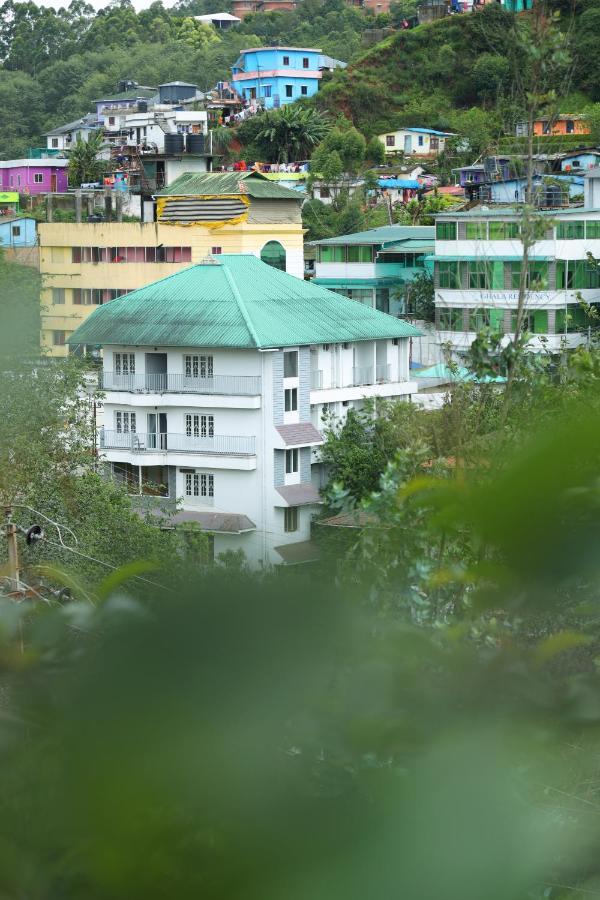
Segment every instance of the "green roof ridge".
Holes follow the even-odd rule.
[[[246,307],[231,273],[227,267],[222,267],[226,278],[236,299],[245,322],[251,335],[255,342],[257,348],[261,346],[261,343],[251,321]]]

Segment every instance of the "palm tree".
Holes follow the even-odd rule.
[[[307,158],[313,148],[321,142],[331,127],[325,116],[315,109],[289,104],[278,110],[268,110],[262,117],[262,127],[256,136],[256,141],[268,146],[270,161],[285,162]]]
[[[83,183],[97,182],[105,170],[105,163],[97,157],[104,145],[103,131],[99,130],[89,136],[87,141],[78,136],[76,141],[69,154],[69,165],[68,169],[69,181],[72,186],[78,187]]]

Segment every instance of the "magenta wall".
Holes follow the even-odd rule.
[[[42,164],[30,166],[18,166],[0,169],[1,187],[2,191],[16,191],[33,194],[46,193],[54,190],[58,192],[66,192],[68,184],[66,168],[59,168]],[[52,174],[56,174],[56,185],[53,186]],[[35,181],[35,175],[42,176],[42,181]]]

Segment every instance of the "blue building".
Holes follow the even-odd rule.
[[[37,241],[36,230],[36,220],[30,217],[8,216],[4,216],[0,218],[0,248],[27,247],[35,246]]]
[[[319,83],[323,72],[339,67],[345,67],[345,63],[323,55],[320,49],[285,47],[268,47],[243,50],[232,68],[232,85],[242,99],[250,103],[254,102],[268,109],[276,108],[313,95],[318,91]]]

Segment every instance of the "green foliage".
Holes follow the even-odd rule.
[[[239,129],[239,136],[244,142],[249,136],[251,144],[258,149],[261,161],[274,162],[285,162],[307,158],[328,132],[330,127],[326,117],[314,109],[297,104],[288,104],[277,110],[268,110],[257,116],[244,128]]]
[[[99,131],[90,135],[88,139],[84,141],[79,135],[69,154],[69,181],[73,187],[79,187],[83,183],[95,182],[99,180],[105,168],[105,162],[97,157],[104,144],[103,134]]]
[[[408,309],[415,317],[429,322],[433,322],[435,318],[435,292],[433,276],[428,271],[421,271],[406,285],[406,296]]]

